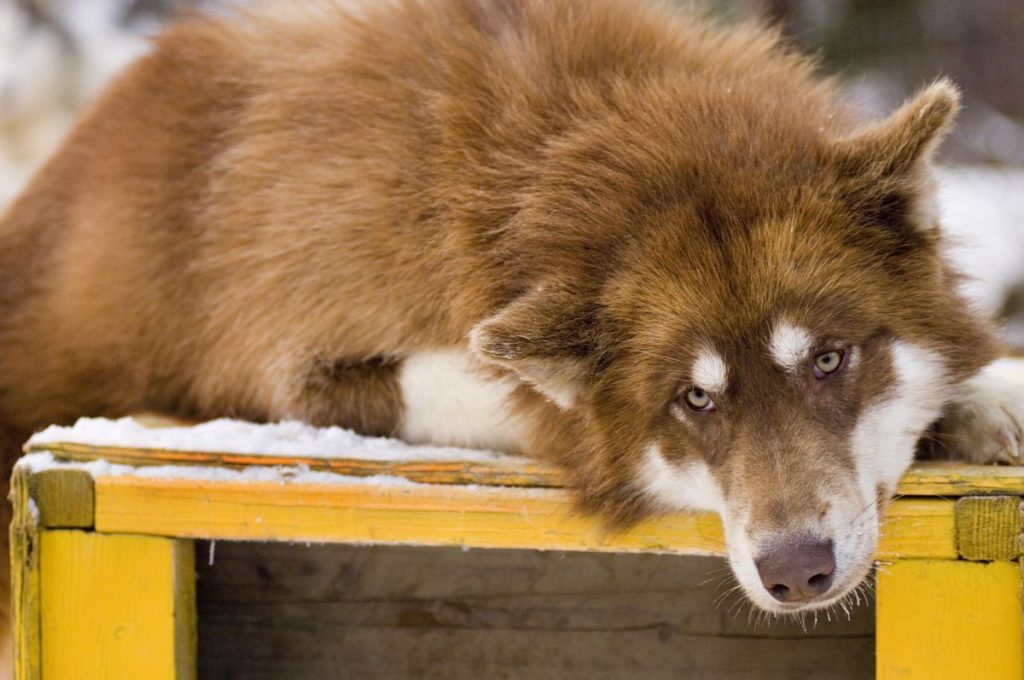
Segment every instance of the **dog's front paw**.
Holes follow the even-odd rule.
[[[1005,463],[1015,465],[1024,464],[1024,359],[1000,359],[985,367],[979,374],[962,384],[956,397],[946,408],[942,419],[936,427],[936,438],[941,448],[948,456],[975,463]]]

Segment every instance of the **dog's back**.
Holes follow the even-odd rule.
[[[882,508],[912,459],[919,435],[996,351],[990,329],[966,307],[941,247],[929,161],[958,108],[957,90],[937,82],[882,122],[861,129],[809,61],[780,46],[774,33],[750,27],[722,29],[691,15],[631,0],[394,0],[381,3],[282,3],[229,19],[193,19],[175,27],[105,95],[0,224],[0,428],[20,432],[77,416],[156,410],[199,417],[295,418],[421,441],[524,451],[561,462],[583,508],[622,524],[677,508],[706,508],[722,514],[733,568],[748,595],[764,608],[785,611],[838,603],[870,569]],[[968,401],[1005,404],[1015,391],[977,385]],[[983,431],[1009,431],[1002,420],[985,418]],[[764,564],[786,571],[777,582]],[[1024,421],[1002,406],[1008,422]]]
[[[616,116],[616,88],[630,80],[657,83],[660,72],[759,82],[764,97],[780,95],[820,113],[824,88],[809,85],[807,65],[776,50],[770,38],[756,33],[720,33],[645,6],[619,2],[492,2],[455,0],[439,3],[402,1],[375,8],[369,23],[327,3],[304,10],[285,5],[228,20],[193,19],[162,35],[153,54],[129,70],[77,126],[63,147],[0,224],[0,419],[22,430],[87,414],[120,414],[144,407],[201,416],[229,414],[261,419],[293,415],[321,422],[339,418],[303,405],[303,376],[315,370],[314,355],[331,362],[398,359],[423,348],[462,344],[471,325],[553,270],[588,272],[622,235],[599,230],[585,236],[586,252],[574,252],[573,234],[543,233],[515,215],[541,204],[538,161],[555,145],[577,143],[592,120],[602,126]],[[386,419],[366,415],[346,424],[387,432]],[[586,175],[554,178],[590,190]]]

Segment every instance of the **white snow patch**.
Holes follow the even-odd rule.
[[[992,316],[997,315],[1012,288],[1024,286],[1024,168],[985,168],[965,166],[941,171],[939,197],[944,231],[950,238],[950,256],[968,277],[963,286],[964,293],[982,311]],[[1004,330],[1007,341],[1024,345],[1024,318],[1008,319]]]
[[[423,445],[411,445],[395,439],[364,436],[340,427],[318,428],[295,421],[261,424],[225,419],[184,427],[148,428],[128,417],[116,420],[83,418],[70,427],[52,426],[33,436],[28,442],[30,446],[41,448],[58,443],[68,443],[138,449],[150,449],[321,458],[350,458],[376,461],[449,460],[486,463],[500,461],[519,462],[527,459],[490,451]]]

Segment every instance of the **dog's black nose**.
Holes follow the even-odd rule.
[[[832,584],[832,577],[835,567],[833,544],[831,540],[824,541],[809,537],[800,537],[794,540],[779,541],[755,561],[763,586],[777,601],[794,603],[808,602],[828,591]]]

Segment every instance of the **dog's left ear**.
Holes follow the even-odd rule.
[[[837,143],[837,152],[861,174],[871,175],[878,179],[891,178],[912,173],[920,164],[928,162],[939,144],[951,128],[953,119],[959,108],[960,93],[949,80],[940,80],[919,93],[886,119]]]
[[[927,229],[935,226],[935,190],[931,170],[931,163],[935,150],[949,131],[959,107],[960,95],[958,90],[949,80],[940,80],[922,91],[884,120],[834,144],[834,150],[841,177],[845,180],[847,196],[854,200],[858,212],[874,215],[879,222],[892,226],[911,224]]]
[[[592,354],[594,345],[594,313],[582,300],[580,295],[571,291],[544,286],[522,296],[475,326],[469,334],[470,347],[476,355],[491,363],[510,369],[563,409],[568,409],[577,403],[593,372]]]

